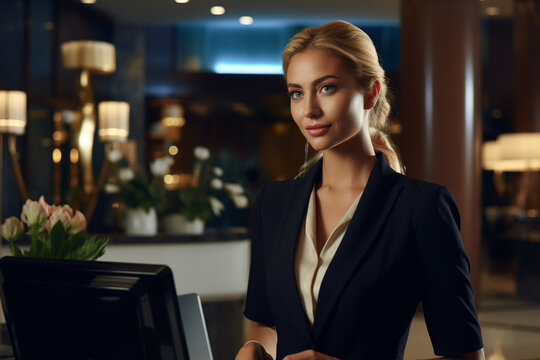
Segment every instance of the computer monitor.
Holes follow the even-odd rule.
[[[172,273],[167,266],[157,265],[88,261],[55,260],[17,257],[5,257],[0,259],[0,296],[14,352],[18,360],[33,359],[129,359],[189,360]]]

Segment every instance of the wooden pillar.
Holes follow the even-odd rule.
[[[478,1],[466,0],[402,0],[401,79],[400,97],[401,107],[400,121],[403,125],[403,131],[396,140],[409,176],[445,185],[452,191],[460,210],[462,221],[461,234],[471,265],[471,278],[476,295],[479,290],[481,230],[480,147],[481,142],[480,57],[480,21]]]
[[[540,22],[540,0],[516,0],[516,14],[515,19],[516,23],[515,42],[516,83],[515,100],[515,130],[518,132],[540,131]]]

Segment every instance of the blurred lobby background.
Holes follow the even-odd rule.
[[[228,241],[239,247],[239,258],[220,265],[200,255],[205,267],[238,266],[243,273],[233,291],[198,290],[197,282],[206,281],[203,274],[191,289],[202,294],[216,360],[229,358],[243,337],[241,313],[248,260],[244,241],[248,241],[249,208],[228,210],[222,217],[209,218],[204,236],[167,235],[160,217],[158,235],[137,238],[124,235],[123,206],[104,187],[115,168],[107,162],[105,141],[94,132],[91,163],[85,170],[73,148],[71,123],[83,114],[80,73],[68,67],[61,45],[72,41],[91,40],[115,45],[114,69],[100,68],[90,72],[92,100],[84,100],[95,108],[102,101],[121,101],[129,103],[129,140],[120,146],[127,161],[149,173],[151,162],[168,155],[175,161],[163,178],[169,191],[179,188],[193,175],[193,151],[198,145],[210,149],[214,163],[225,171],[226,181],[242,184],[251,200],[262,183],[295,176],[304,159],[304,141],[290,117],[288,99],[281,73],[281,52],[290,37],[300,29],[338,19],[347,20],[363,29],[372,38],[388,77],[393,99],[391,136],[400,151],[408,175],[448,186],[457,200],[462,216],[462,237],[469,256],[488,360],[540,359],[540,0],[365,0],[303,1],[189,0],[0,0],[0,91],[25,91],[27,99],[25,128],[17,134],[0,123],[0,220],[18,215],[25,198],[37,199],[42,194],[48,202],[73,204],[76,208],[92,208],[89,233],[112,234],[112,245],[167,243],[203,244],[206,248]],[[434,356],[420,312],[413,322],[405,358],[412,359]],[[83,172],[93,172],[95,202],[85,194]],[[138,262],[145,257],[122,249],[122,254],[107,259]],[[104,162],[110,167],[100,180]],[[2,256],[9,253],[4,245]]]

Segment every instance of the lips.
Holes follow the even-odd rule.
[[[326,134],[329,130],[331,126],[332,125],[328,125],[318,124],[317,125],[313,125],[307,126],[305,128],[308,133],[312,136],[321,136]]]

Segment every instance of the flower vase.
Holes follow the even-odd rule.
[[[200,235],[204,233],[204,221],[198,218],[191,221],[187,220],[183,215],[179,214],[170,214],[165,216],[163,220],[164,229],[168,234],[181,235]]]
[[[158,225],[157,216],[155,208],[150,208],[148,212],[141,208],[126,208],[125,213],[125,223],[124,223],[126,235],[145,236],[153,236],[157,234]]]

